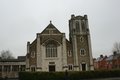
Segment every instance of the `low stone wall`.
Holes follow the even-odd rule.
[[[1,75],[2,78],[8,77],[9,78],[18,78],[18,72],[2,72]]]

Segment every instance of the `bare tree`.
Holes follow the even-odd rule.
[[[117,42],[114,44],[113,51],[114,52],[120,53],[120,43]]]
[[[2,50],[0,55],[1,59],[14,59],[13,55],[12,54],[9,50]]]

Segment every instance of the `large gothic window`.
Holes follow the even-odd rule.
[[[52,57],[57,57],[57,45],[53,43],[50,43],[46,45],[46,56],[47,58]]]
[[[80,26],[78,20],[76,23],[76,32],[80,32]]]

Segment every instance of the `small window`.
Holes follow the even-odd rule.
[[[70,49],[68,52],[68,56],[71,57],[72,55],[72,53]]]
[[[86,53],[85,49],[80,49],[80,55],[83,56],[86,54]]]
[[[35,58],[35,51],[32,51],[31,53],[31,57],[34,58]]]
[[[68,70],[71,71],[73,70],[73,65],[71,64],[68,65]]]
[[[82,35],[80,38],[80,42],[84,42],[84,37]]]

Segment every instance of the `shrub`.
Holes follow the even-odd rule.
[[[120,70],[103,70],[99,71],[78,71],[68,72],[68,76],[65,76],[65,72],[20,72],[19,75],[19,80],[77,80],[86,79],[101,78],[105,78],[116,77],[120,77]]]

